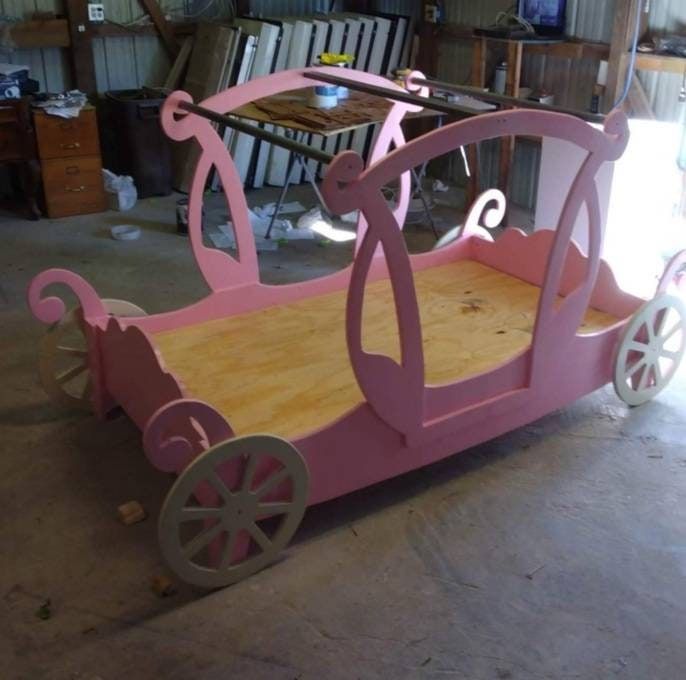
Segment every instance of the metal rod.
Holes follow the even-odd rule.
[[[412,78],[411,82],[417,85],[430,87],[430,89],[469,95],[485,101],[520,108],[527,108],[562,113],[580,118],[588,122],[603,123],[605,119],[604,115],[581,111],[542,103],[490,92],[486,92],[478,88],[458,85],[446,82],[422,78]]]
[[[321,163],[330,164],[334,157],[333,155],[294,140],[289,139],[242,121],[229,115],[224,115],[192,103],[182,101],[177,105],[181,109],[226,126],[301,155]]]
[[[394,90],[387,88],[364,84],[354,80],[321,73],[303,72],[303,76],[312,80],[346,87],[352,90],[382,97],[418,106],[462,118],[475,115],[477,112],[473,109],[455,104],[449,103],[442,99],[421,97],[407,92]]]
[[[480,112],[466,106],[447,102],[445,100],[433,97],[424,98],[410,93],[360,83],[351,79],[316,72],[302,74],[309,79],[346,87],[353,90],[423,107],[462,118],[479,114]],[[602,115],[554,106],[528,100],[485,92],[479,89],[460,86],[445,82],[419,78],[413,78],[411,82],[418,85],[424,85],[434,89],[449,91],[471,95],[471,96],[498,104],[514,107],[549,111],[571,115],[589,122],[603,123],[606,118]]]

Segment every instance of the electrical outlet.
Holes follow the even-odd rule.
[[[88,17],[90,22],[95,23],[103,23],[105,19],[104,7],[104,3],[92,3],[88,2]]]
[[[427,4],[425,7],[425,14],[424,18],[425,22],[432,23],[437,23],[438,21],[439,9],[437,5]]]

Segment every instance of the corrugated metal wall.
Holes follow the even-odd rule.
[[[97,84],[100,90],[138,87],[145,84],[153,85],[161,83],[169,67],[167,55],[159,40],[153,36],[101,38],[95,42]],[[592,61],[576,62],[530,55],[524,57],[523,84],[554,90],[560,105],[584,107],[588,104],[598,65]],[[615,0],[568,0],[568,34],[589,40],[610,41]],[[69,86],[65,51],[53,48],[40,50],[15,50],[1,57],[15,63],[27,63],[43,88],[57,91]],[[682,78],[675,74],[642,73],[641,77],[658,117],[672,121],[678,114],[677,100]],[[472,25],[487,25],[493,21],[497,13],[511,6],[511,0],[445,0],[447,21]],[[438,77],[460,83],[469,82],[471,52],[468,44],[443,42]],[[686,22],[686,2],[682,0],[652,0],[650,18],[652,30],[658,34],[681,30]],[[250,7],[254,13],[265,15],[294,15],[327,11],[331,6],[331,0],[253,0]],[[35,10],[61,11],[61,0],[0,0],[0,14],[23,19]],[[110,20],[126,25],[143,14],[138,0],[105,0],[106,14]],[[372,4],[376,10],[418,15],[420,4],[417,0],[373,0]],[[165,11],[180,11],[181,0],[162,0],[160,4]],[[341,0],[335,0],[334,9],[340,8]]]
[[[65,89],[68,85],[68,68],[65,50],[59,48],[24,50],[5,50],[0,47],[0,61],[25,65],[29,66],[32,76],[41,82],[41,88],[59,92]],[[0,14],[8,18],[26,19],[35,11],[61,11],[61,0],[0,0]]]
[[[685,78],[679,74],[641,72],[640,77],[658,119],[674,121],[679,120],[682,107],[678,103],[679,92]],[[649,23],[652,33],[659,36],[672,33],[684,35],[684,29],[686,25],[686,2],[682,0],[652,0]]]
[[[170,66],[166,52],[155,36],[131,36],[95,40],[96,73],[98,90],[137,88],[144,85],[157,85],[162,82]],[[579,61],[527,55],[523,62],[522,85],[554,91],[558,105],[587,108],[598,69],[597,62],[590,60]],[[616,0],[569,0],[567,15],[568,34],[579,38],[606,42],[610,40]],[[18,50],[5,55],[0,59],[29,65],[33,76],[39,80],[42,88],[57,92],[70,86],[65,51],[57,49],[38,50]],[[640,73],[641,78],[658,118],[675,121],[681,113],[677,98],[683,77],[676,74]],[[535,143],[518,143],[511,193],[512,200],[532,207],[535,200],[535,179],[538,174],[539,155]],[[444,0],[447,21],[470,25],[492,24],[498,12],[512,7],[512,0]],[[469,43],[443,41],[440,46],[438,78],[457,83],[469,83],[471,68],[471,49]],[[251,0],[251,10],[258,15],[299,15],[340,9],[342,0],[296,0]],[[686,2],[682,0],[651,0],[650,24],[654,33],[682,32],[686,21]],[[61,11],[61,0],[0,0],[0,14],[24,18],[35,10]],[[142,14],[138,0],[105,0],[106,14],[110,20],[126,25]],[[375,10],[418,15],[420,8],[419,0],[372,0]],[[494,153],[485,149],[482,155],[482,171],[488,182],[494,182],[497,170]],[[163,10],[179,12],[182,0],[161,0]],[[198,7],[186,0],[183,6]]]

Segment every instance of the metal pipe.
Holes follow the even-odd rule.
[[[292,152],[321,163],[330,164],[334,156],[326,152],[296,141],[265,130],[255,125],[249,124],[229,115],[225,115],[188,102],[182,101],[178,103],[178,108],[197,115],[233,129],[250,135],[256,138],[286,149]]]
[[[581,111],[542,103],[484,91],[478,88],[457,85],[446,82],[423,78],[412,78],[411,82],[417,85],[430,87],[430,89],[469,95],[489,102],[520,108],[525,108],[555,112],[574,116],[593,123],[604,123],[605,115]]]
[[[468,107],[452,103],[433,97],[426,98],[406,92],[402,92],[386,88],[363,84],[351,79],[313,72],[302,74],[308,79],[346,87],[353,90],[423,107],[462,118],[468,116],[478,115],[480,112]],[[603,123],[605,119],[603,115],[569,109],[518,98],[490,93],[474,88],[459,86],[449,83],[420,78],[411,78],[413,84],[427,86],[432,89],[436,89],[471,95],[482,100],[513,107],[549,111],[571,115],[586,121],[596,123]]]
[[[312,80],[346,87],[353,90],[418,106],[462,118],[475,115],[476,111],[472,109],[447,102],[441,99],[421,97],[407,92],[394,90],[387,88],[364,84],[354,80],[315,72],[303,72],[303,76]]]

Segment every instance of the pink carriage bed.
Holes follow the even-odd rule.
[[[149,316],[125,303],[103,301],[78,274],[52,269],[34,278],[29,291],[30,308],[41,321],[54,324],[45,339],[41,373],[50,392],[66,402],[92,405],[100,416],[119,404],[143,431],[144,450],[155,467],[178,475],[159,516],[159,540],[165,560],[182,580],[213,588],[234,582],[264,567],[288,544],[307,507],[416,468],[523,425],[612,381],[625,401],[635,405],[655,396],[675,373],[686,344],[685,309],[673,291],[686,258],[682,252],[669,265],[650,302],[622,293],[601,256],[602,240],[595,177],[599,167],[620,157],[629,138],[624,114],[612,113],[602,132],[570,116],[548,112],[508,111],[457,122],[405,144],[399,122],[413,106],[394,101],[366,167],[355,152],[340,153],[326,172],[322,194],[333,213],[361,210],[354,263],[336,274],[299,284],[269,286],[261,283],[245,199],[232,160],[210,121],[178,108],[189,96],[179,91],[168,98],[163,111],[163,127],[174,140],[195,139],[202,149],[189,197],[190,245],[212,293],[198,303],[179,311]],[[410,169],[453,148],[506,135],[553,136],[582,146],[588,155],[573,183],[556,229],[527,234],[510,228],[494,242],[486,227],[496,226],[504,215],[504,197],[497,191],[486,192],[474,204],[457,239],[440,250],[409,256],[401,231],[408,205]],[[218,170],[236,229],[237,258],[203,246],[200,222],[203,190],[211,168]],[[312,73],[337,73],[327,68],[281,72],[223,92],[201,103],[203,107],[223,114],[259,97],[312,85]],[[89,381],[84,394],[65,393],[65,386],[81,372],[75,367],[56,375],[55,357],[60,351],[78,359],[82,350],[61,344],[67,329],[84,333]],[[58,297],[41,298],[45,286],[66,283],[79,296],[81,310],[67,313]],[[571,240],[571,230],[581,209],[589,213],[589,251],[584,254]],[[382,189],[400,177],[399,204],[389,207]],[[399,89],[375,75],[351,72],[361,82]]]

